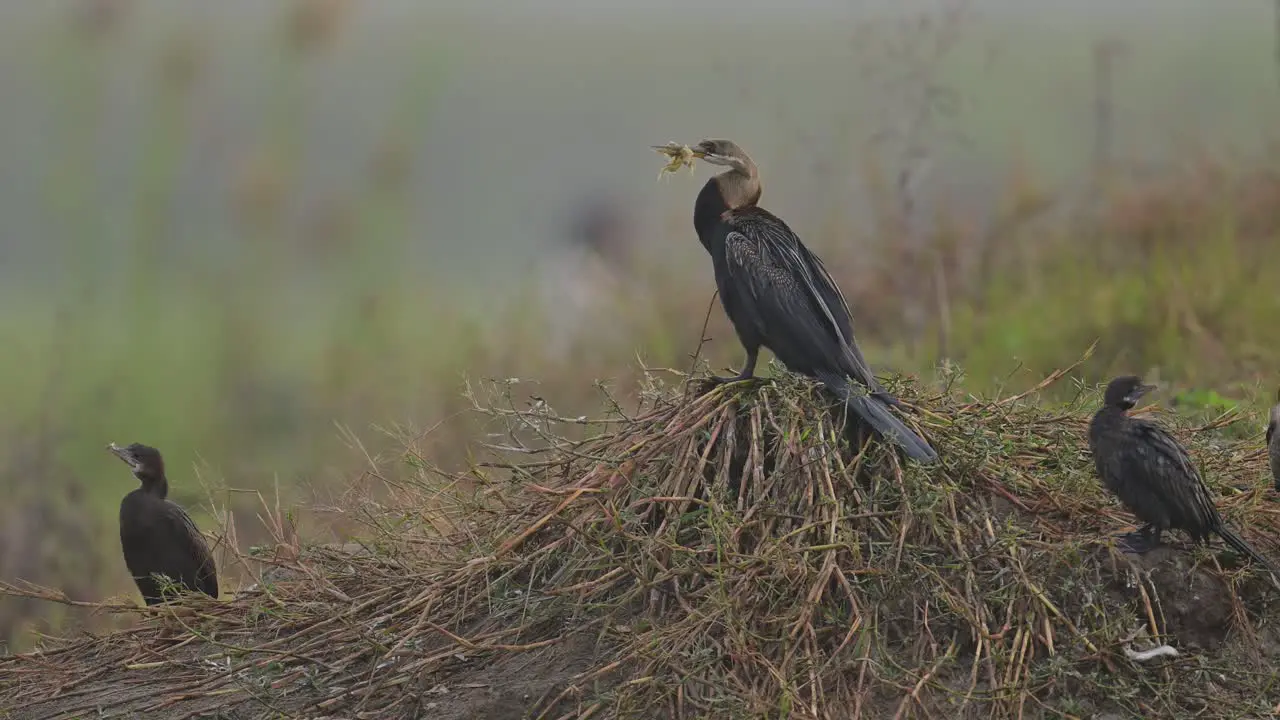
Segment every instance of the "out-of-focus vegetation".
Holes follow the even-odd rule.
[[[9,25],[4,63],[28,63],[6,95],[41,99],[46,110],[6,123],[1,142],[32,162],[0,195],[6,217],[39,217],[28,225],[8,223],[2,253],[0,471],[0,577],[65,587],[74,598],[132,591],[114,537],[117,501],[135,482],[102,448],[108,442],[147,442],[165,451],[177,501],[192,508],[201,527],[233,526],[240,545],[265,539],[256,517],[261,500],[301,508],[304,534],[343,533],[359,524],[342,502],[361,472],[393,474],[406,447],[446,465],[465,461],[470,428],[454,420],[464,377],[529,377],[564,413],[595,406],[597,377],[627,391],[639,365],[687,367],[711,299],[710,273],[687,218],[699,182],[680,176],[656,189],[646,251],[573,311],[549,300],[527,258],[548,251],[525,237],[431,236],[421,211],[430,193],[469,193],[458,226],[482,233],[494,208],[521,199],[489,186],[478,185],[448,148],[427,147],[464,41],[408,42],[429,21],[401,18],[398,41],[345,49],[344,82],[322,84],[346,33],[369,21],[350,2],[310,0],[280,6],[261,30],[225,43],[191,16],[149,2],[68,3]],[[1109,94],[1092,83],[1103,31],[929,16],[894,38],[923,37],[909,62],[891,41],[821,60],[831,73],[876,72],[884,92],[862,96],[845,127],[825,109],[757,100],[778,119],[746,119],[692,96],[680,102],[656,79],[665,73],[706,74],[705,83],[757,98],[788,95],[796,80],[650,56],[664,38],[624,34],[581,73],[617,73],[637,104],[663,104],[679,121],[555,151],[609,157],[603,172],[651,181],[659,163],[646,145],[710,135],[732,136],[765,162],[766,204],[797,227],[841,281],[874,364],[911,369],[931,380],[938,363],[960,363],[973,387],[1026,384],[1101,341],[1084,372],[1094,382],[1123,369],[1249,401],[1280,365],[1280,256],[1275,251],[1280,189],[1263,142],[1277,115],[1275,68],[1264,23],[1225,13],[1216,28],[1195,13],[1132,26]],[[61,622],[48,609],[0,599],[0,641]],[[741,352],[717,306],[702,353],[737,367]],[[1067,133],[1101,137],[1096,163],[1053,143]],[[361,101],[362,79],[395,71],[391,91]],[[513,104],[537,101],[503,76],[475,93],[511,93]],[[513,140],[488,134],[476,162],[496,163]],[[836,129],[830,137],[757,128],[807,128],[810,113]],[[901,187],[902,147],[938,173],[912,173]],[[532,64],[540,59],[525,33],[499,28]],[[518,146],[568,144],[533,127]],[[142,106],[143,126],[119,127],[123,109]],[[224,92],[252,72],[258,94]],[[611,124],[610,101],[601,98],[596,124]],[[1002,60],[1007,45],[1043,51]],[[885,144],[860,138],[888,127]]]

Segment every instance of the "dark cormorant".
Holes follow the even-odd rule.
[[[161,591],[162,583],[153,578],[152,574],[167,575],[172,583],[217,598],[218,592],[215,563],[203,537],[186,512],[178,505],[166,499],[168,486],[163,459],[159,450],[136,442],[123,448],[112,443],[106,447],[128,465],[142,486],[126,495],[120,506],[120,535],[125,562],[148,606],[162,602]]]
[[[745,366],[736,378],[714,378],[721,383],[753,378],[760,348],[767,346],[788,369],[818,379],[845,402],[849,409],[885,437],[902,446],[910,458],[931,464],[939,458],[933,449],[887,409],[898,401],[881,388],[854,339],[850,309],[836,284],[821,262],[781,219],[757,205],[762,191],[757,166],[739,146],[726,139],[709,139],[692,148],[692,156],[729,169],[709,179],[695,200],[694,225],[699,239],[712,258],[720,300],[746,352]],[[854,389],[851,380],[864,386],[868,392]]]
[[[1105,392],[1103,407],[1094,415],[1089,427],[1089,445],[1094,456],[1096,471],[1105,485],[1145,526],[1121,539],[1127,549],[1141,553],[1158,546],[1162,530],[1183,529],[1197,542],[1206,542],[1211,534],[1217,534],[1230,546],[1264,566],[1280,579],[1280,571],[1224,524],[1198,471],[1185,448],[1166,430],[1151,421],[1130,417],[1127,413],[1143,395],[1156,388],[1145,384],[1136,376],[1122,376],[1111,380]]]
[[[1270,412],[1268,425],[1266,431],[1266,439],[1268,448],[1269,462],[1275,488],[1280,491],[1280,432],[1276,432],[1280,429],[1280,391],[1277,391],[1277,404],[1273,406]]]

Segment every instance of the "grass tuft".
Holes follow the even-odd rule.
[[[1068,367],[1020,395],[988,400],[892,377],[888,384],[944,459],[939,469],[906,464],[879,442],[857,443],[822,390],[792,375],[707,389],[677,371],[649,371],[636,408],[625,408],[602,389],[607,410],[601,418],[562,417],[540,397],[518,401],[519,381],[486,382],[470,392],[484,441],[465,472],[448,472],[411,457],[420,474],[362,513],[369,531],[363,543],[276,552],[260,584],[224,602],[192,597],[184,605],[143,611],[116,604],[99,608],[147,616],[131,630],[50,645],[41,651],[0,660],[0,705],[31,715],[145,713],[147,717],[320,715],[350,717],[731,718],[1199,716],[1260,716],[1275,706],[1276,592],[1266,576],[1219,548],[1168,547],[1135,559],[1117,552],[1109,538],[1132,522],[1098,487],[1083,436],[1097,393],[1080,385],[1066,406],[1041,407],[1037,394],[1068,375]],[[1264,458],[1255,441],[1224,432],[1232,418],[1176,431],[1202,463],[1225,516],[1265,553],[1276,551],[1280,520],[1262,488]],[[5,593],[66,600],[39,588],[5,587]]]

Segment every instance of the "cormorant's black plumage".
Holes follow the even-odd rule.
[[[1127,539],[1131,548],[1140,552],[1159,544],[1162,531],[1172,529],[1183,529],[1197,542],[1206,542],[1211,534],[1218,534],[1227,544],[1265,567],[1280,579],[1280,570],[1224,524],[1198,471],[1185,448],[1166,430],[1153,422],[1127,415],[1140,397],[1154,388],[1134,376],[1122,376],[1111,381],[1105,392],[1103,407],[1094,415],[1089,428],[1089,441],[1097,473],[1104,484],[1146,526]]]
[[[178,505],[166,499],[168,486],[163,459],[159,451],[149,446],[135,443],[125,447],[109,445],[107,449],[129,465],[142,486],[126,495],[120,506],[120,535],[125,562],[147,605],[153,605],[163,601],[160,583],[152,575],[166,575],[172,583],[217,598],[218,592],[215,563],[203,537],[186,512]]]
[[[757,169],[749,157],[735,144],[727,140],[705,140],[693,149],[699,158],[731,169],[708,180],[695,201],[694,226],[701,242],[712,257],[721,303],[748,355],[737,381],[753,377],[760,347],[768,347],[788,369],[815,378],[839,395],[850,410],[883,436],[901,445],[910,457],[929,464],[939,459],[935,451],[887,408],[898,402],[880,386],[853,337],[851,313],[838,287],[821,262],[780,218],[757,206],[761,193]],[[853,389],[850,380],[865,386],[866,393]]]
[[[1280,431],[1280,390],[1277,394],[1277,404],[1273,406],[1270,412],[1268,425],[1266,431],[1266,438],[1268,449],[1269,463],[1275,489],[1280,491]]]

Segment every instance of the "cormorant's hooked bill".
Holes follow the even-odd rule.
[[[1156,385],[1143,383],[1140,378],[1133,376],[1123,376],[1114,380],[1109,384],[1104,396],[1104,405],[1119,407],[1126,410],[1134,408],[1143,396],[1158,389]]]
[[[158,451],[153,448],[137,443],[133,443],[127,446],[120,446],[112,442],[107,445],[106,449],[127,464],[135,474],[148,472],[148,470],[157,470],[163,475],[163,461]]]

